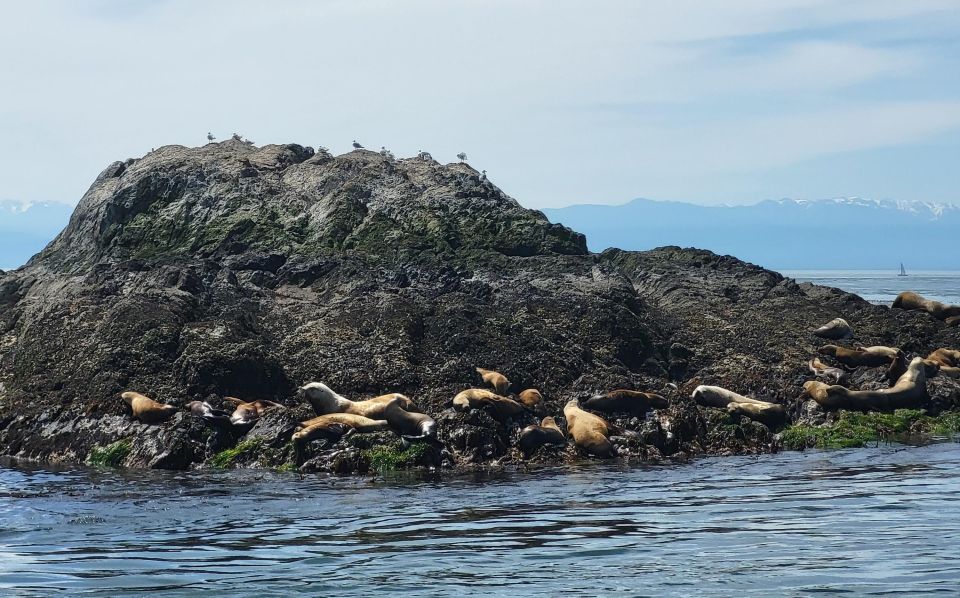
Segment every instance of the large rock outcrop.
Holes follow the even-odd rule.
[[[117,394],[131,388],[180,407],[194,398],[218,402],[224,395],[270,399],[295,407],[297,386],[318,379],[350,397],[402,391],[439,417],[456,391],[479,384],[474,367],[495,368],[507,374],[518,389],[534,386],[543,391],[550,412],[558,415],[565,400],[618,386],[662,390],[671,381],[681,385],[670,410],[641,425],[655,454],[714,450],[707,424],[685,397],[691,383],[717,383],[798,409],[805,364],[817,343],[808,331],[840,314],[854,324],[861,344],[898,344],[912,351],[959,345],[958,332],[921,314],[892,311],[834,290],[796,284],[772,272],[703,251],[666,248],[648,252],[587,253],[584,237],[523,207],[464,163],[443,165],[428,159],[397,160],[363,150],[336,157],[297,145],[254,147],[236,140],[193,148],[170,146],[107,168],[83,197],[66,229],[24,268],[0,274],[0,454],[51,461],[81,462],[96,448],[133,437],[126,465],[186,468],[244,440],[243,435],[218,433],[179,415],[166,425],[149,427],[131,423]],[[467,444],[435,462],[503,457],[512,429],[500,429],[468,446],[466,429],[484,418],[447,414],[440,418],[447,437]],[[955,400],[956,391],[945,385],[940,400]],[[273,461],[290,457],[278,449]]]

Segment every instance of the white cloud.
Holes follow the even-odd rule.
[[[920,35],[928,22],[957,23],[952,1],[828,0],[632,1],[576,2],[565,0],[464,0],[281,2],[171,0],[147,3],[125,0],[91,3],[33,2],[8,6],[0,27],[0,53],[0,79],[8,83],[0,100],[0,193],[22,198],[77,200],[96,173],[112,160],[140,154],[164,143],[201,144],[207,129],[224,138],[236,130],[260,143],[293,141],[346,151],[353,137],[370,147],[385,145],[404,156],[425,148],[444,160],[463,149],[505,189],[529,205],[569,204],[603,190],[610,202],[646,193],[641,175],[703,177],[725,169],[757,168],[834,152],[912,142],[956,125],[953,98],[906,97],[887,104],[844,97],[853,85],[887,83],[924,73],[930,50],[919,44],[868,44],[843,27],[887,27],[896,38]],[[874,131],[858,114],[874,110],[880,120]]]

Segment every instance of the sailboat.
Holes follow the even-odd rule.
[[[900,271],[897,276],[903,277],[908,276],[908,275],[905,270],[903,263],[901,263],[900,266]]]

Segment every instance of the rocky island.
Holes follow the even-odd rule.
[[[730,257],[694,249],[588,252],[583,236],[518,203],[465,163],[442,165],[426,155],[403,160],[362,149],[338,156],[295,144],[262,146],[232,140],[196,148],[170,146],[106,167],[80,201],[66,229],[23,268],[0,274],[0,454],[24,460],[163,468],[250,466],[347,473],[394,467],[470,468],[587,458],[572,443],[523,454],[516,445],[520,429],[547,414],[565,431],[564,404],[618,388],[655,392],[669,403],[646,412],[604,416],[624,432],[613,439],[620,459],[640,461],[847,444],[955,429],[960,425],[960,382],[947,376],[930,377],[927,397],[911,409],[881,415],[826,410],[803,393],[811,359],[824,342],[811,332],[833,318],[842,317],[856,330],[849,347],[882,345],[921,357],[939,348],[960,348],[960,327],[949,327],[928,313],[877,306],[840,290],[804,284]],[[389,430],[296,444],[290,441],[298,423],[317,415],[297,389],[314,380],[353,400],[400,392],[437,420],[437,440],[430,443],[407,442]],[[476,367],[500,371],[510,379],[509,394],[536,387],[543,396],[542,410],[504,418],[483,409],[454,410],[451,399],[465,389],[482,386]],[[698,385],[715,385],[783,407],[783,421],[762,422],[727,409],[698,405],[690,396]],[[227,397],[279,403],[250,426],[216,426],[184,409],[193,400],[224,408]],[[135,421],[119,395],[131,389],[178,408],[168,421],[154,426]],[[883,368],[855,368],[849,374],[851,389],[887,388]]]

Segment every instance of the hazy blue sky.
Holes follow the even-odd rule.
[[[543,207],[585,202],[620,203],[635,197],[749,204],[767,198],[853,195],[960,202],[960,0],[825,0],[621,1],[415,0],[247,1],[140,0],[58,1],[0,1],[0,199],[76,202],[99,171],[112,160],[138,156],[162,144],[200,145],[208,129],[222,140],[236,130],[258,143],[295,142],[345,152],[354,138],[372,149],[385,145],[402,157],[425,148],[441,161],[453,161],[458,150],[468,152],[471,163],[526,206]]]

